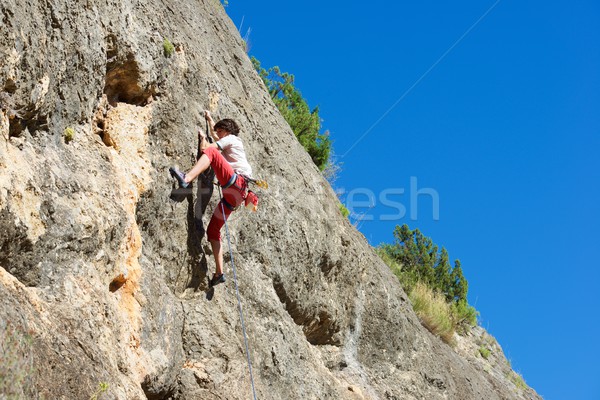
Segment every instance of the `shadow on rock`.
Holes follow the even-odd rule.
[[[187,243],[187,250],[190,257],[188,267],[189,277],[185,285],[184,290],[189,289],[193,289],[194,291],[203,290],[207,292],[207,299],[209,299],[209,292],[215,292],[207,284],[202,284],[208,280],[208,266],[207,255],[202,246],[202,242],[205,232],[203,217],[213,192],[213,184],[214,172],[211,169],[200,176],[197,181],[196,198],[195,203],[193,196],[194,188],[188,188],[187,189],[179,188],[171,190],[170,199],[177,202],[182,202],[187,200],[188,204],[187,215],[188,228]]]

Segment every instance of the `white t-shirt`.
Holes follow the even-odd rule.
[[[218,147],[222,150],[222,154],[232,167],[236,173],[252,177],[252,169],[247,160],[246,157],[242,141],[238,136],[230,134],[217,141]]]

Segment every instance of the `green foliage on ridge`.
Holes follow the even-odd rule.
[[[419,229],[411,230],[405,223],[402,227],[396,226],[394,233],[394,244],[382,244],[377,249],[378,255],[388,264],[403,286],[409,296],[418,285],[424,284],[435,293],[441,294],[449,307],[449,313],[453,323],[454,329],[462,333],[469,327],[476,325],[478,312],[467,303],[468,283],[463,274],[459,259],[454,261],[454,267],[450,264],[448,254],[445,248],[440,249],[430,238],[423,235]]]
[[[423,235],[419,229],[411,230],[406,224],[401,227],[397,226],[394,231],[395,244],[384,244],[380,246],[381,251],[400,264],[404,275],[409,275],[404,280],[410,288],[411,284],[420,281],[426,284],[431,288],[445,295],[447,301],[466,301],[468,289],[468,283],[463,275],[460,260],[455,260],[453,268],[450,264],[448,254],[445,248],[439,249],[437,245],[433,243],[432,239]]]
[[[321,120],[319,116],[319,108],[310,109],[306,100],[302,97],[301,93],[294,85],[294,75],[282,71],[276,66],[267,70],[261,67],[260,62],[253,56],[252,61],[254,67],[265,84],[273,101],[292,129],[296,137],[306,150],[319,170],[323,171],[328,165],[331,149],[331,142],[328,131],[321,133]]]

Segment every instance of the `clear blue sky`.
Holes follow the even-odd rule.
[[[600,4],[596,1],[438,1],[300,2],[231,0],[227,11],[244,36],[250,27],[251,51],[266,67],[276,65],[296,76],[296,83],[311,106],[319,105],[324,128],[329,130],[343,169],[335,185],[354,195],[354,200],[368,200],[371,192],[374,208],[354,207],[354,213],[374,220],[356,222],[372,245],[392,241],[393,228],[404,223],[418,229],[448,250],[451,259],[460,259],[469,284],[469,300],[481,313],[481,324],[498,339],[514,368],[546,399],[600,399],[600,348],[597,341],[600,328],[600,209]],[[429,192],[439,197],[439,219],[434,218],[434,197]],[[396,207],[381,201],[382,191]],[[392,217],[405,207],[404,217]],[[410,200],[420,190],[415,206]],[[411,176],[418,184],[411,190]]]

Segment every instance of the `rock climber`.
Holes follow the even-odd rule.
[[[248,180],[252,175],[252,169],[247,160],[242,141],[239,137],[239,127],[233,119],[223,119],[214,124],[209,112],[205,110],[205,118],[209,121],[211,134],[215,139],[216,143],[209,143],[204,135],[201,135],[200,147],[202,154],[192,169],[185,174],[173,167],[169,169],[170,173],[178,181],[180,188],[189,188],[197,177],[211,166],[219,183],[223,190],[222,199],[215,209],[212,216],[207,229],[207,237],[211,245],[216,266],[214,274],[210,281],[210,287],[225,282],[225,276],[223,272],[223,252],[221,242],[221,229],[229,215],[241,205],[245,199],[247,205],[256,206],[258,199],[254,193],[247,190]]]

